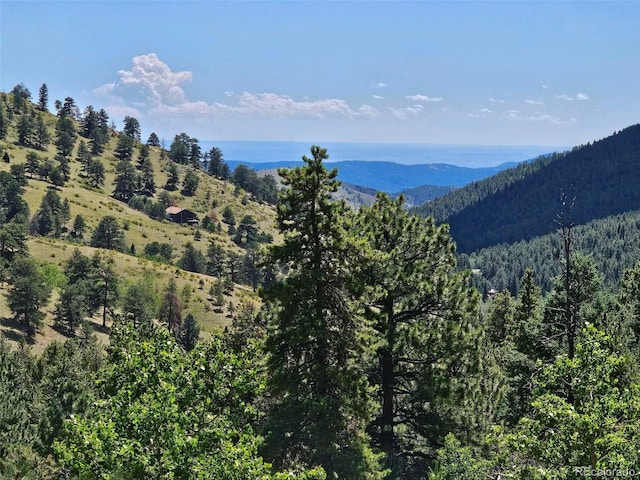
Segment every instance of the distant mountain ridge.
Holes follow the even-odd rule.
[[[408,165],[391,162],[375,161],[339,161],[326,163],[327,168],[338,168],[338,178],[344,182],[367,187],[392,194],[397,193],[403,190],[426,185],[444,187],[460,187],[472,182],[486,178],[516,165],[514,161],[493,167],[473,168],[438,163],[434,164]],[[235,161],[225,161],[232,170],[239,164],[243,164],[255,170],[270,170],[280,168],[292,168],[303,164],[302,160],[296,161],[254,163]]]
[[[562,210],[561,197],[564,193],[569,202],[575,196],[575,204],[571,213],[571,221],[577,225],[640,208],[640,125],[634,125],[601,140],[578,147],[562,154],[547,155],[456,190],[415,210],[424,215],[433,215],[438,221],[448,223],[459,250],[466,253],[494,245],[514,243],[523,240],[528,240],[554,231],[557,227],[555,220]]]

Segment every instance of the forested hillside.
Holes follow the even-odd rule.
[[[0,330],[13,339],[31,323],[30,342],[40,349],[63,332],[78,332],[86,321],[102,328],[97,334],[103,334],[113,315],[130,314],[136,304],[125,305],[127,293],[131,288],[131,301],[138,295],[151,319],[159,307],[170,280],[184,315],[192,314],[204,332],[209,333],[228,325],[236,309],[257,305],[257,296],[253,292],[262,281],[262,270],[258,266],[258,246],[271,241],[276,233],[273,223],[276,183],[272,177],[258,177],[256,172],[243,166],[231,171],[217,148],[202,153],[197,140],[183,133],[176,135],[168,150],[163,150],[155,133],[150,134],[146,142],[141,141],[142,127],[136,118],[125,117],[123,131],[117,131],[105,111],[88,106],[82,112],[71,97],[55,102],[56,115],[49,112],[46,85],[42,85],[37,103],[24,85],[17,85],[12,93],[0,93],[0,173],[3,177],[0,195],[3,206],[1,259],[5,278],[11,276],[10,266],[17,256],[28,254],[48,276],[47,296],[40,304],[41,314],[22,322],[3,321]],[[95,268],[87,273],[88,277],[98,275],[101,265],[110,265],[116,274],[113,281],[121,286],[113,292],[114,300],[98,301],[99,291],[80,292],[80,286],[69,283],[72,261],[93,258]],[[73,315],[54,302],[59,295],[67,299],[96,296],[95,305],[107,304],[105,308],[76,309]],[[166,209],[171,206],[195,214],[200,222],[189,225],[166,220]],[[0,313],[8,319],[10,303],[1,298]],[[149,290],[146,297],[134,291],[141,285]]]
[[[372,204],[355,210],[334,196],[340,186],[337,170],[325,167],[328,151],[314,144],[300,166],[280,171],[282,187],[273,206],[275,179],[263,181],[247,167],[229,172],[217,148],[203,155],[195,138],[179,133],[166,151],[152,135],[142,144],[138,121],[126,116],[122,132],[107,124],[105,114],[88,108],[81,114],[71,98],[55,103],[57,114],[49,114],[44,83],[36,104],[23,84],[0,97],[0,257],[2,261],[0,363],[0,478],[68,479],[403,480],[495,480],[499,478],[573,480],[608,472],[634,472],[640,460],[640,263],[620,273],[616,289],[606,289],[594,260],[580,252],[598,243],[636,242],[640,220],[634,213],[620,215],[618,228],[594,222],[589,231],[565,221],[544,250],[527,250],[524,243],[510,254],[523,262],[509,274],[522,274],[512,289],[493,294],[483,303],[470,267],[489,270],[498,254],[485,250],[459,261],[448,225],[410,213],[402,199],[378,194]],[[534,265],[558,265],[545,294],[533,270],[523,268],[535,257]],[[207,312],[218,310],[228,321],[214,323],[208,335],[199,335]],[[59,335],[38,343],[49,329]]]
[[[640,156],[640,126],[634,125],[596,142],[575,148],[569,152],[540,158],[533,162],[521,165],[492,177],[457,190],[434,201],[425,204],[416,211],[423,215],[433,215],[440,221],[448,223],[460,251],[467,253],[486,247],[503,243],[507,244],[529,239],[552,232],[556,227],[555,220],[561,209],[561,200],[563,193],[568,200],[575,198],[575,205],[572,212],[572,221],[578,225],[597,219],[638,209],[640,205],[640,171],[637,167]]]

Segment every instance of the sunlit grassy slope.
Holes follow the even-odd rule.
[[[96,250],[88,245],[92,231],[104,215],[116,216],[124,229],[127,252],[133,247],[138,256],[115,252],[108,252],[114,259],[124,282],[135,282],[147,275],[152,276],[157,291],[161,293],[172,276],[176,281],[183,303],[183,314],[193,313],[205,334],[224,327],[230,322],[231,311],[242,301],[258,302],[257,296],[248,287],[236,285],[232,295],[226,297],[222,311],[214,306],[208,294],[209,287],[218,280],[210,276],[180,270],[175,264],[182,254],[186,243],[190,242],[205,254],[210,239],[214,239],[227,250],[242,254],[243,250],[233,243],[224,223],[221,233],[212,233],[200,228],[201,240],[195,241],[195,227],[177,225],[165,220],[157,221],[113,198],[112,194],[117,162],[113,152],[118,139],[114,132],[105,151],[99,158],[105,164],[106,176],[104,187],[98,190],[89,187],[85,179],[79,175],[80,163],[72,159],[70,181],[56,190],[62,200],[68,199],[71,209],[70,227],[76,215],[81,214],[87,224],[83,243],[66,238],[32,237],[28,243],[30,254],[38,260],[60,266],[77,247],[86,255],[92,255]],[[194,196],[185,198],[179,191],[171,192],[179,206],[195,211],[201,218],[211,213],[220,220],[222,210],[228,205],[233,209],[237,222],[246,214],[252,215],[262,231],[270,233],[277,239],[277,233],[274,227],[275,209],[269,205],[243,200],[245,193],[236,189],[231,183],[214,178],[203,172],[197,172],[201,180]],[[56,152],[54,142],[56,116],[46,115],[52,139],[47,151],[34,150],[17,145],[14,130],[5,141],[0,141],[0,148],[10,154],[10,163],[0,162],[0,170],[8,171],[11,165],[25,162],[28,151],[34,151],[40,156],[54,159]],[[155,242],[172,244],[174,251],[174,266],[139,258],[146,244]],[[36,212],[47,189],[54,188],[51,184],[34,178],[29,180],[24,196],[30,207],[31,216]],[[151,156],[158,195],[167,179],[165,168],[169,159],[161,157],[161,149],[151,147]],[[5,319],[0,329],[11,340],[19,337],[8,319],[11,315],[4,302],[7,285],[0,285],[0,317]],[[51,328],[55,294],[47,310],[45,325],[34,343],[41,346],[59,335]],[[135,163],[139,151],[136,147],[132,158]],[[74,157],[79,143],[83,138],[78,137],[74,150]],[[187,167],[179,166],[182,179]]]

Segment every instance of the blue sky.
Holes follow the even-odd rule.
[[[8,91],[22,81],[36,97],[41,83],[48,84],[51,109],[54,101],[71,95],[80,107],[105,108],[119,127],[125,114],[137,117],[146,137],[152,130],[169,140],[182,131],[201,140],[281,140],[312,142],[397,142],[482,145],[576,145],[597,139],[637,122],[640,102],[640,2],[347,2],[87,1],[0,1],[0,90]]]

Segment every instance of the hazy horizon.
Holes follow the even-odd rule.
[[[226,161],[257,163],[297,161],[304,155],[309,156],[309,148],[315,144],[327,149],[329,156],[328,162],[351,161],[391,162],[407,165],[415,165],[440,163],[471,168],[494,167],[505,163],[526,161],[544,154],[565,151],[571,147],[561,146],[521,145],[484,145],[378,142],[317,142],[258,140],[239,141],[235,140],[201,140],[199,143],[204,154],[214,146],[220,148]]]

